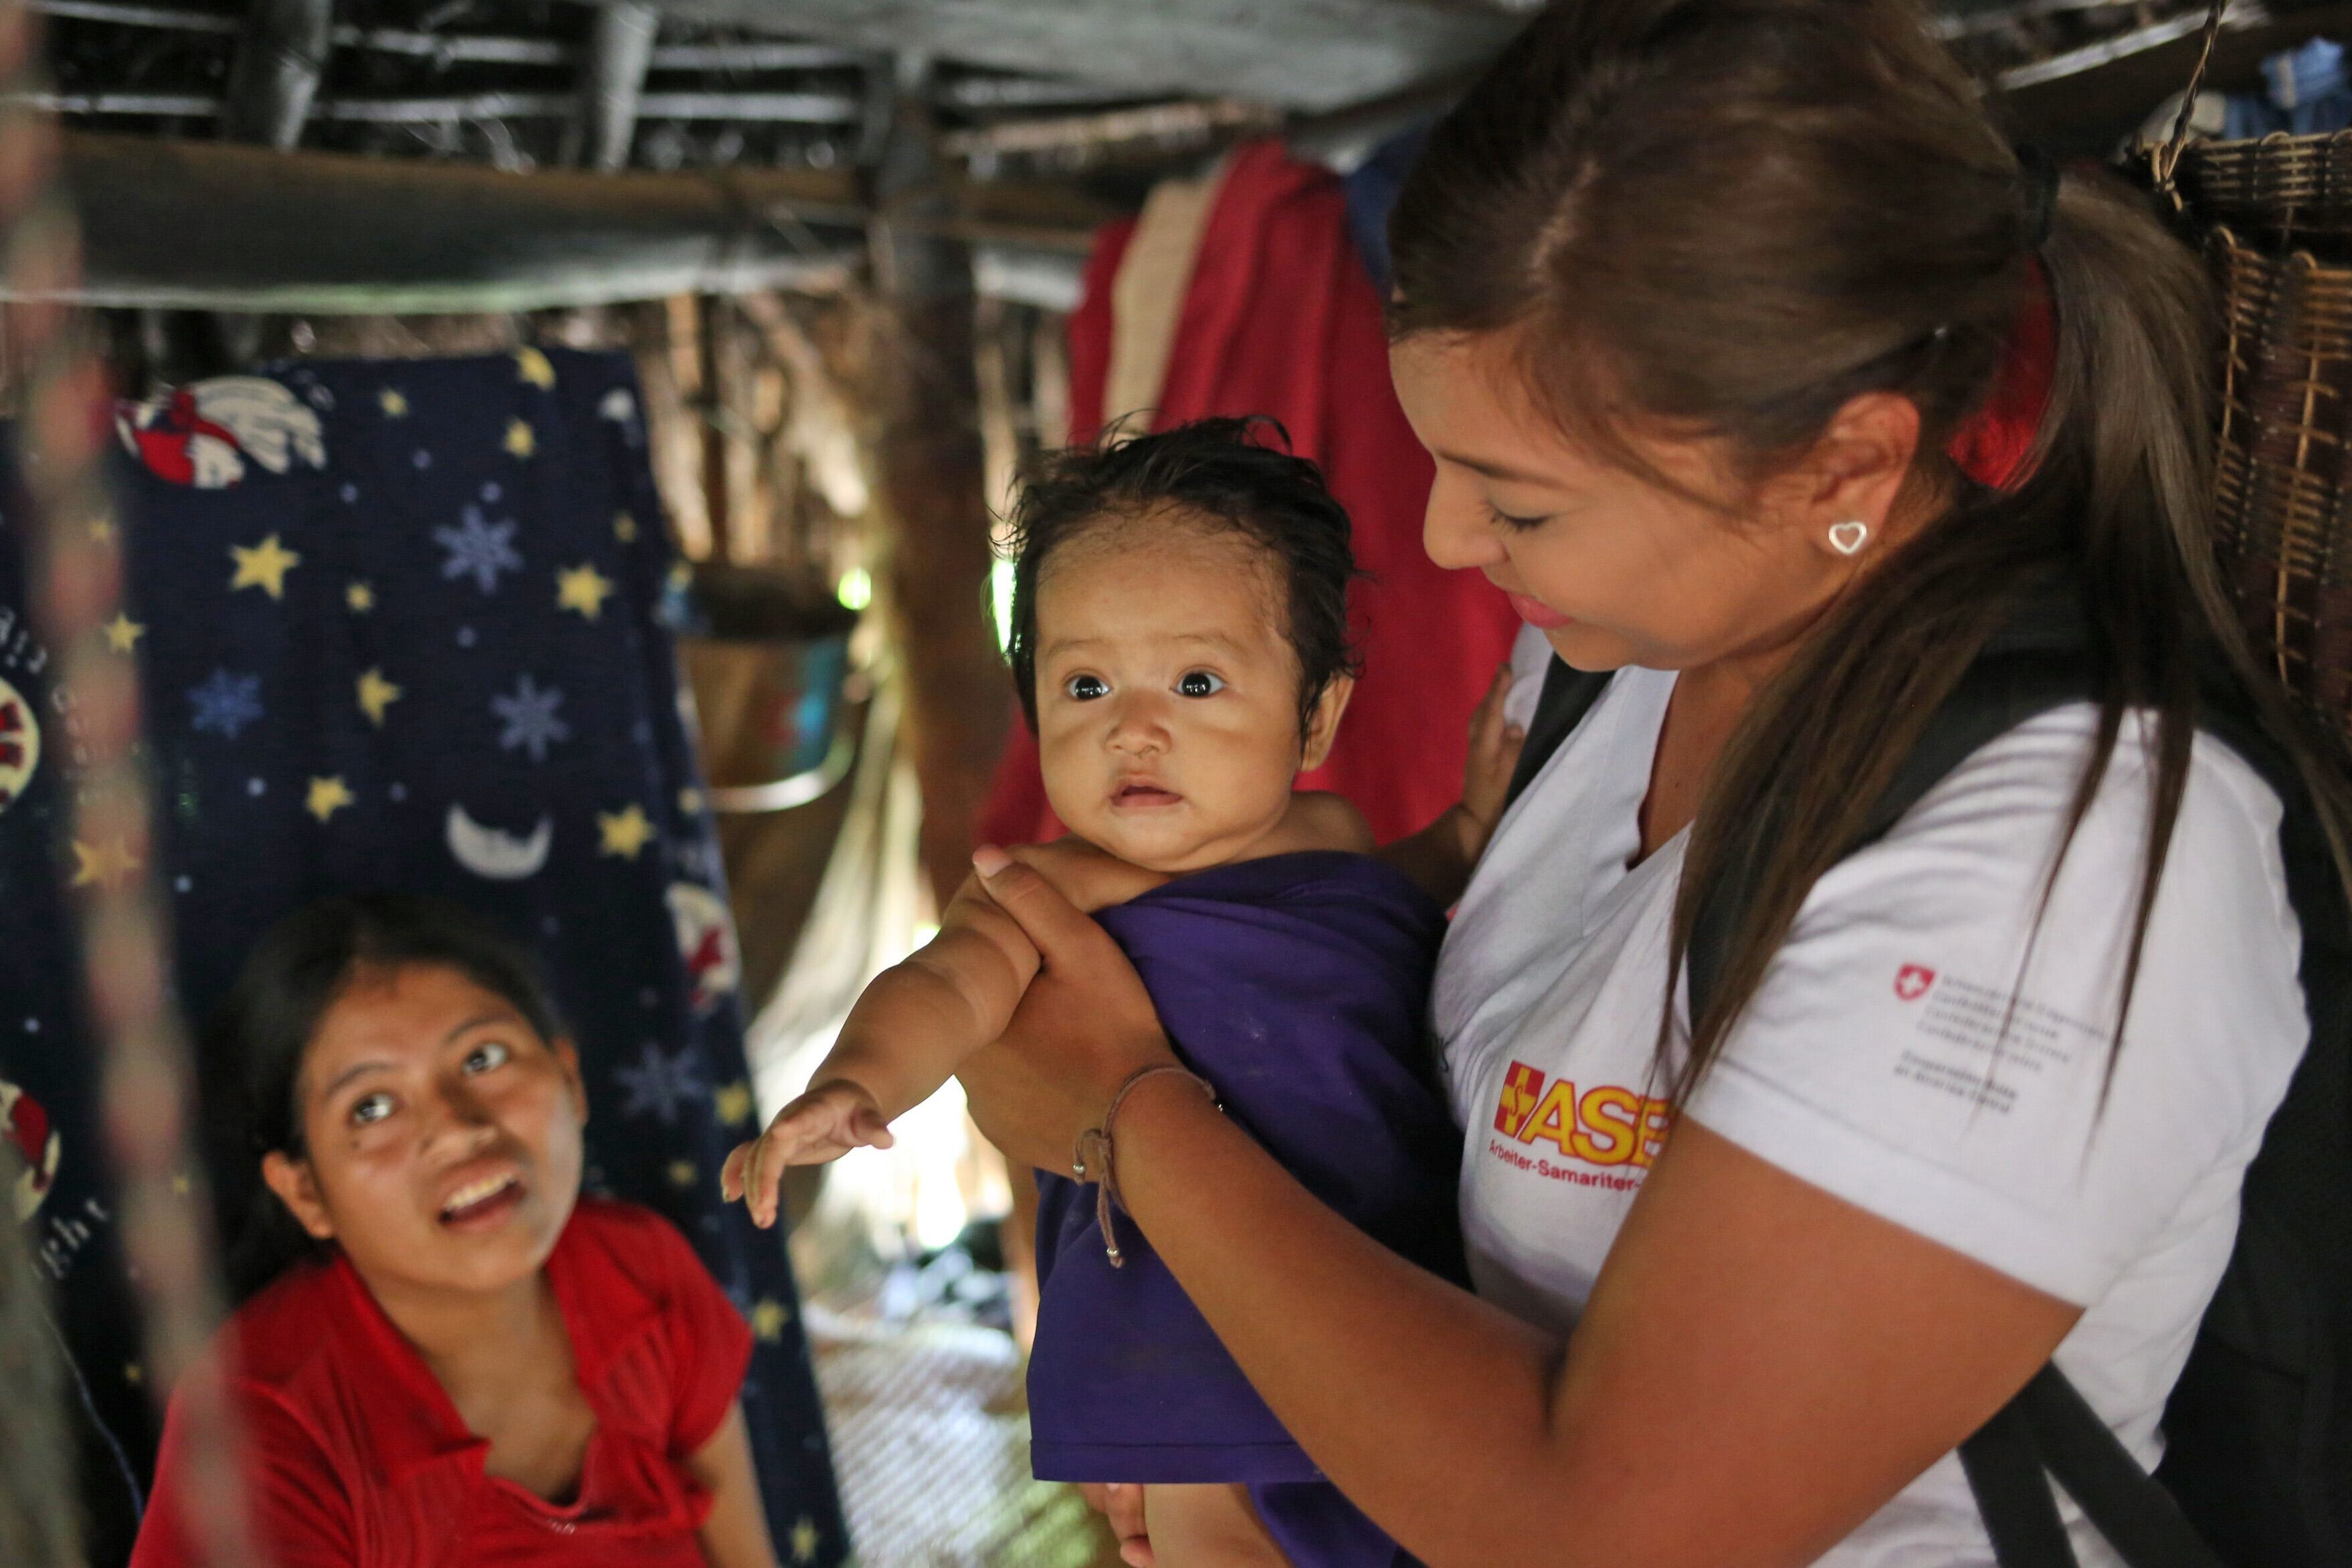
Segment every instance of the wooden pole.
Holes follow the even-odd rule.
[[[781,287],[831,288],[848,274],[866,216],[855,176],[840,172],[764,170],[667,174],[546,170],[514,174],[479,166],[68,132],[62,139],[65,174],[83,215],[84,272],[46,297],[101,305],[362,314],[501,312]]]
[[[870,233],[879,297],[867,366],[876,437],[885,597],[907,674],[906,736],[922,793],[922,863],[941,907],[967,875],[973,827],[1003,743],[1010,698],[1000,653],[983,605],[992,557],[974,363],[974,306],[969,247],[929,226],[952,214],[951,196],[941,181],[929,107],[928,61],[901,58],[890,125],[875,180],[877,216]]]

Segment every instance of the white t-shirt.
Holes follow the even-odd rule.
[[[2308,1037],[2296,972],[2300,941],[2277,847],[2278,798],[2237,755],[2200,735],[2111,1090],[2099,1107],[2145,841],[2147,761],[2133,723],[2066,857],[2021,980],[2029,928],[2095,724],[2089,704],[2053,710],[1979,750],[1919,802],[1882,841],[1834,866],[1813,889],[1745,1016],[1684,1114],[1816,1186],[2086,1310],[2054,1359],[2145,1464],[2160,1456],[2158,1420],[2234,1240],[2242,1178]],[[1460,1208],[1479,1293],[1540,1326],[1570,1331],[1654,1155],[1667,1116],[1653,1066],[1683,837],[1628,870],[1673,675],[1633,668],[1622,673],[1505,818],[1454,918],[1437,971],[1432,1008],[1456,1114],[1467,1128]],[[1821,1562],[1840,1568],[1992,1568],[1991,1551],[1957,1458],[1947,1456]],[[2084,1568],[2120,1561],[2066,1503]],[[2019,1005],[1994,1057],[2014,984]]]

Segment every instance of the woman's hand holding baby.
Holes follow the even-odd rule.
[[[835,1079],[817,1085],[783,1107],[759,1139],[740,1144],[728,1156],[721,1172],[722,1196],[729,1202],[744,1197],[755,1225],[766,1229],[776,1222],[782,1173],[788,1165],[826,1163],[857,1147],[889,1148],[894,1141],[883,1112],[869,1091],[852,1079]]]

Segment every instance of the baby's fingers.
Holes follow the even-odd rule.
[[[894,1145],[896,1137],[888,1131],[887,1122],[877,1110],[861,1108],[853,1113],[847,1128],[847,1141],[851,1147],[868,1146],[879,1149],[888,1149]]]
[[[748,1142],[735,1147],[727,1157],[721,1171],[722,1201],[732,1202],[744,1196],[746,1186],[746,1171],[755,1147],[755,1142]]]

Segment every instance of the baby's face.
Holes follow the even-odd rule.
[[[1054,810],[1074,833],[1133,864],[1171,874],[1196,870],[1245,857],[1282,822],[1302,760],[1297,662],[1286,638],[1279,570],[1251,542],[1160,517],[1110,525],[1061,546],[1045,563],[1036,594],[1036,702],[1043,780]]]

